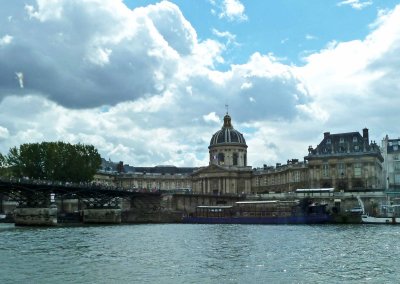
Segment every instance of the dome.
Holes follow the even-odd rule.
[[[247,147],[245,140],[242,134],[238,131],[234,129],[231,123],[231,118],[227,113],[224,118],[224,123],[221,129],[214,134],[211,139],[209,147],[216,146],[221,144],[226,145],[228,144],[233,145],[239,145]]]

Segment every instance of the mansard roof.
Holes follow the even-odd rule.
[[[379,146],[374,142],[369,142],[368,129],[364,129],[363,136],[358,132],[352,132],[332,134],[328,132],[324,133],[324,138],[318,145],[315,149],[310,146],[309,149],[309,154],[305,158],[309,160],[318,157],[340,156],[357,155],[376,155],[382,162],[383,160]]]

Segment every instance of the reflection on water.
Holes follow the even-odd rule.
[[[314,226],[266,225],[196,225],[184,224],[144,225],[92,226],[43,228],[17,228],[9,224],[0,224],[0,258],[1,264],[0,283],[178,283],[358,283],[362,282],[377,283],[396,283],[400,275],[398,271],[400,249],[397,241],[400,236],[400,226],[330,225]]]

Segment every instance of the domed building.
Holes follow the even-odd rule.
[[[210,141],[209,150],[209,166],[201,168],[192,174],[192,188],[195,193],[208,194],[242,194],[251,192],[251,184],[252,168],[247,166],[247,147],[243,134],[233,128],[231,121],[231,117],[226,112],[223,125],[221,129],[214,133]]]
[[[231,123],[231,118],[227,113],[224,118],[224,123],[221,129],[214,134],[211,139],[209,148],[210,160],[210,164],[214,164],[224,166],[230,166],[243,167],[247,166],[247,146],[245,140],[242,134],[238,131],[234,129]]]

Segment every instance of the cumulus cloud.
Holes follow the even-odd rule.
[[[363,40],[357,40],[330,44],[323,50],[307,57],[307,64],[299,70],[314,100],[314,104],[318,105],[329,116],[328,120],[333,128],[344,131],[348,126],[349,122],[353,125],[358,125],[359,129],[366,126],[377,131],[379,136],[383,137],[385,131],[392,133],[400,132],[394,117],[388,114],[395,113],[400,102],[400,85],[396,79],[399,75],[400,59],[397,54],[400,54],[400,5],[388,13],[380,13],[378,18],[369,35]]]
[[[148,96],[161,94],[173,80],[178,68],[176,63],[180,56],[188,55],[193,51],[193,45],[197,43],[195,31],[183,17],[177,6],[167,1],[144,8],[129,10],[122,2],[110,0],[100,1],[96,0],[86,1],[71,0],[67,1],[37,1],[13,1],[4,3],[0,12],[0,18],[6,18],[10,12],[15,11],[12,21],[7,21],[0,25],[0,33],[9,35],[2,38],[0,48],[0,86],[1,96],[5,97],[5,91],[13,87],[12,74],[17,70],[22,70],[29,82],[25,87],[26,92],[44,95],[62,105],[73,108],[94,107],[105,104],[113,105],[122,101],[134,100]]]
[[[210,1],[211,4],[219,10],[218,17],[222,19],[226,19],[230,21],[246,21],[248,18],[246,14],[245,13],[245,6],[238,0],[224,0],[220,1]],[[212,14],[217,14],[216,9],[211,9]]]
[[[228,104],[234,127],[243,133],[249,146],[248,150],[249,164],[258,165],[280,162],[305,155],[308,145],[319,143],[323,131],[357,131],[367,126],[378,139],[384,131],[397,137],[400,132],[397,121],[399,100],[400,6],[392,11],[380,12],[377,19],[371,26],[370,34],[364,39],[345,42],[331,42],[322,50],[309,54],[305,59],[305,65],[300,67],[285,65],[272,55],[254,52],[245,63],[232,65],[223,71],[216,69],[217,64],[224,61],[223,52],[235,39],[234,34],[214,30],[214,35],[226,39],[226,44],[210,39],[198,39],[196,32],[177,6],[167,1],[130,10],[121,1],[107,0],[32,1],[6,1],[0,12],[0,101],[0,152],[5,152],[11,147],[22,143],[60,140],[75,143],[89,143],[96,146],[103,157],[139,166],[163,164],[173,164],[179,166],[203,166],[208,164],[208,144],[212,134],[220,129],[225,110],[223,105]]]

